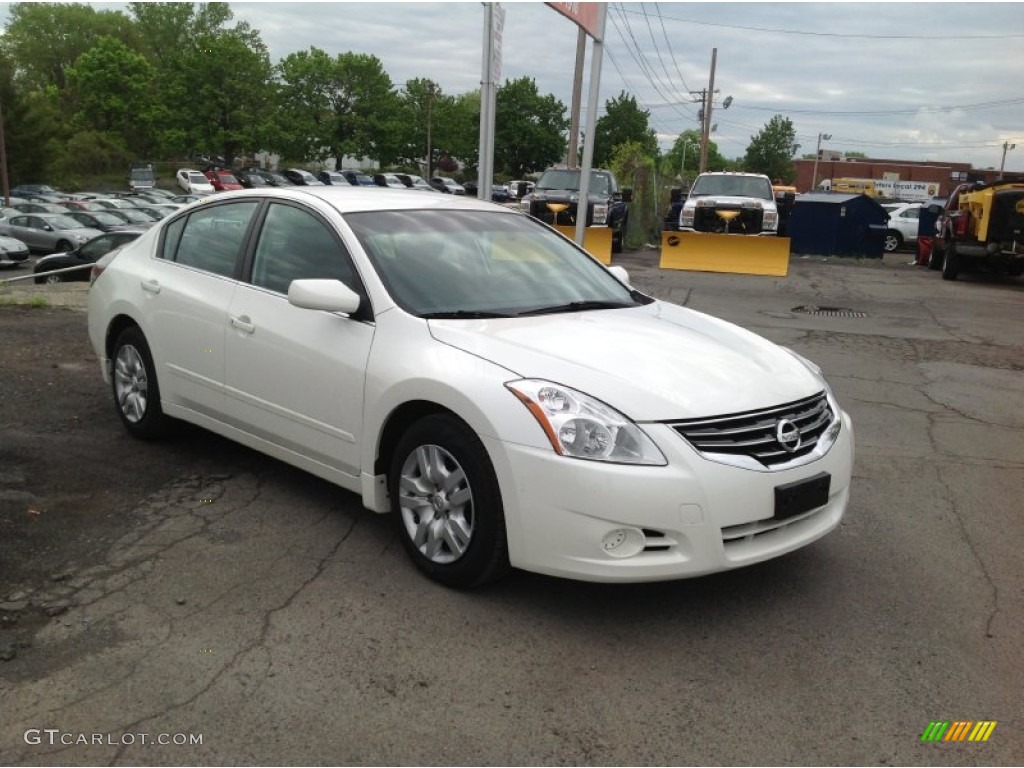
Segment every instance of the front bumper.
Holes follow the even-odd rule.
[[[29,258],[29,252],[27,249],[23,251],[14,251],[0,252],[0,266],[17,266],[25,263]]]
[[[642,425],[668,459],[667,467],[636,466],[569,459],[541,449],[485,438],[503,494],[511,564],[525,570],[588,581],[627,582],[668,580],[698,576],[757,563],[796,550],[820,538],[838,526],[848,504],[854,447],[852,423],[844,412],[840,433],[831,449],[821,458],[799,467],[778,471],[757,471],[725,465],[704,458],[666,424]],[[775,487],[814,477],[824,471],[832,476],[827,504],[784,521],[773,520]],[[613,555],[606,546],[624,536],[633,544]]]

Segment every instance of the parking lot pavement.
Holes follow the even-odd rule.
[[[1,509],[0,561],[8,618],[0,637],[30,641],[0,666],[0,755],[10,764],[577,764],[1016,765],[1024,751],[1024,664],[1023,517],[1024,457],[1024,283],[969,275],[951,284],[897,256],[874,263],[795,258],[786,279],[659,271],[656,254],[638,251],[619,258],[638,288],[741,324],[819,362],[856,427],[857,455],[850,511],[839,530],[807,549],[753,568],[696,580],[633,586],[584,584],[519,573],[487,591],[454,592],[422,579],[407,561],[387,519],[365,512],[352,494],[203,432],[188,428],[168,443],[146,444],[125,438],[84,343],[84,316],[78,311],[0,307],[0,360],[16,395],[0,403],[0,458],[8,491],[30,493],[35,510]],[[931,721],[997,721],[988,742],[924,743],[920,738]],[[11,542],[32,545],[25,568]]]

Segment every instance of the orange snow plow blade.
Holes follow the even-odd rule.
[[[612,230],[608,227],[587,227],[584,231],[584,239],[583,248],[603,264],[610,265],[612,253]],[[575,240],[575,226],[557,225],[556,229],[571,240]]]
[[[668,269],[776,276],[786,276],[788,272],[790,239],[784,237],[707,234],[703,233],[664,231],[662,235],[660,268]]]

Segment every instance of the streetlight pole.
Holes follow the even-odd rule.
[[[818,133],[817,144],[815,157],[812,174],[812,182],[810,190],[813,192],[817,186],[817,177],[818,163],[821,156],[821,144],[823,140],[827,141],[832,139],[830,134]]]
[[[687,149],[690,143],[688,139],[684,139],[682,147],[681,172],[680,175],[681,184],[685,186],[685,165],[686,155]]]
[[[1004,142],[1003,147],[1002,158],[1000,166],[998,179],[1001,180],[1003,179],[1006,156],[1008,151],[1014,149],[1017,145],[1014,143]]]

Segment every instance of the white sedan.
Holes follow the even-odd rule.
[[[610,582],[676,579],[749,565],[799,549],[837,527],[848,504],[854,444],[853,428],[817,367],[799,355],[722,320],[647,296],[631,287],[622,268],[606,268],[557,232],[522,213],[471,198],[359,187],[320,186],[258,189],[226,193],[173,214],[96,266],[89,295],[88,332],[124,427],[139,438],[155,437],[175,418],[199,425],[352,490],[371,511],[392,514],[403,545],[420,570],[444,584],[466,588],[496,579],[512,567],[571,578]]]
[[[215,189],[209,179],[202,173],[197,170],[191,169],[179,169],[176,174],[176,184],[187,194],[193,194],[210,195],[214,194]]]

